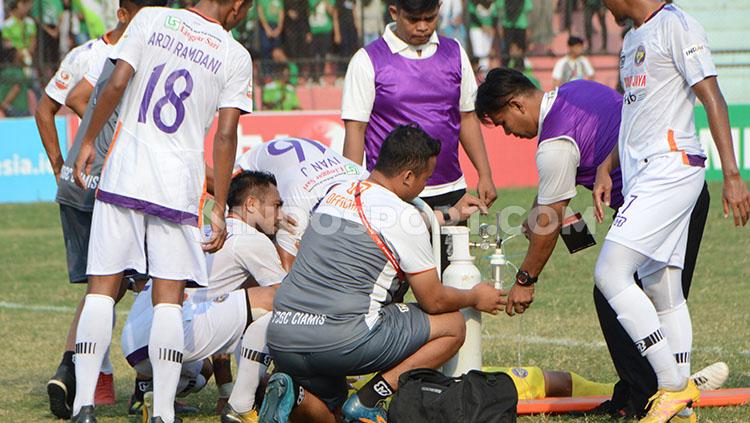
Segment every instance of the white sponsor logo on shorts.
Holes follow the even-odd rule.
[[[396,306],[399,310],[400,312],[405,313],[409,312],[409,308],[406,304],[400,303],[396,304]]]

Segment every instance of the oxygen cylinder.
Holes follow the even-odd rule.
[[[469,250],[469,228],[448,226],[442,228],[442,234],[450,236],[451,254],[448,258],[450,263],[443,274],[443,280],[444,285],[460,289],[470,289],[481,281],[481,273],[474,263]],[[461,310],[466,323],[466,334],[465,341],[458,353],[443,366],[443,372],[450,376],[458,376],[472,370],[479,370],[482,366],[481,323],[481,313],[470,307]]]

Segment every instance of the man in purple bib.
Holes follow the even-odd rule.
[[[439,36],[435,31],[438,18],[439,0],[396,0],[395,4],[388,7],[394,22],[387,26],[382,37],[359,50],[352,58],[347,71],[342,102],[342,118],[345,122],[346,134],[343,155],[356,163],[362,163],[364,155],[367,170],[371,171],[378,158],[383,141],[394,128],[403,124],[416,124],[442,144],[435,171],[420,196],[433,208],[447,212],[466,192],[466,184],[459,164],[458,147],[459,141],[479,173],[478,194],[485,206],[490,206],[497,196],[481,133],[481,125],[473,112],[476,80],[467,54],[456,40]]]
[[[593,189],[597,168],[617,145],[621,118],[622,96],[610,88],[596,82],[583,80],[572,81],[546,93],[538,89],[522,73],[508,69],[494,69],[488,73],[486,80],[479,86],[476,99],[476,113],[482,121],[502,127],[506,133],[528,139],[538,138],[536,161],[539,177],[538,194],[525,226],[530,243],[527,254],[519,269],[515,283],[509,292],[507,313],[523,313],[533,300],[534,284],[553,251],[565,219],[565,209],[576,194],[576,185]],[[596,412],[618,416],[642,414],[649,398],[657,391],[656,376],[648,361],[638,352],[629,336],[617,320],[617,315],[599,290],[594,287],[594,300],[601,327],[616,369],[621,379],[616,386],[612,400],[604,403]],[[708,211],[709,197],[705,184],[691,216],[686,256],[682,276],[683,291],[687,297]],[[611,173],[612,185],[609,207],[616,210],[623,205],[621,170],[617,168]]]

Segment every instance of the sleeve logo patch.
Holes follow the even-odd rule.
[[[687,58],[698,55],[705,54],[708,50],[707,46],[702,44],[698,45],[694,45],[689,47],[683,51],[686,57]]]

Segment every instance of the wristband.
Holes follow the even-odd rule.
[[[233,382],[229,382],[218,386],[219,399],[220,398],[229,398],[231,394],[233,387]]]
[[[444,225],[449,225],[450,222],[452,222],[452,218],[450,215],[449,211],[449,207],[441,206],[443,207],[437,207],[435,210],[441,213],[444,223]]]

